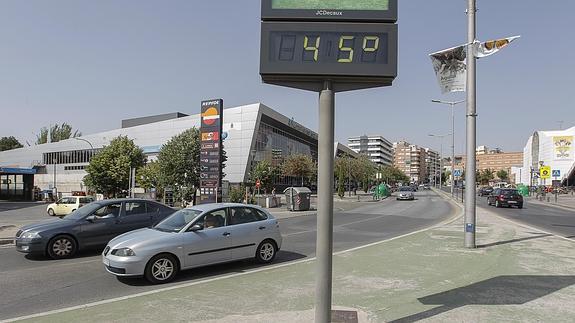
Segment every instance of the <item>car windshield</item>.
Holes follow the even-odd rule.
[[[400,186],[399,191],[411,191],[413,190],[409,187],[401,187]]]
[[[503,195],[508,196],[517,194],[517,190],[502,190],[501,193]]]
[[[203,212],[195,209],[183,209],[174,213],[153,227],[158,231],[171,232],[177,232],[179,231],[195,219],[199,215]]]
[[[79,220],[84,218],[93,212],[102,207],[105,203],[98,202],[94,202],[86,205],[69,214],[62,219],[69,220]]]

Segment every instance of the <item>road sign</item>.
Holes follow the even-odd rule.
[[[551,178],[551,167],[549,166],[541,166],[539,170],[541,180],[542,179],[546,179]]]
[[[560,170],[552,170],[552,177],[558,177],[562,176],[560,174]]]
[[[458,169],[456,169],[455,168],[454,173],[453,175],[456,177],[458,177],[462,176],[462,170]]]

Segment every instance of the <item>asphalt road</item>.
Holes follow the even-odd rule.
[[[73,259],[55,261],[44,258],[31,258],[15,251],[14,247],[0,247],[0,320],[108,299],[161,288],[168,286],[245,271],[260,266],[251,261],[245,261],[213,266],[182,272],[173,283],[164,285],[154,286],[141,279],[118,279],[105,271],[101,262],[99,251],[85,252]],[[421,191],[416,193],[416,201],[397,201],[393,198],[378,202],[367,202],[359,208],[334,214],[334,251],[340,251],[408,233],[436,224],[450,217],[455,211],[451,205],[431,191]],[[279,220],[284,239],[282,249],[279,253],[274,264],[312,257],[315,253],[316,223],[316,216],[302,216]]]
[[[525,200],[523,209],[511,208],[496,208],[493,206],[487,206],[487,197],[477,197],[477,207],[485,208],[499,215],[512,220],[561,236],[569,238],[575,238],[575,210],[570,210],[566,208],[562,208],[538,204],[529,202],[529,200]]]

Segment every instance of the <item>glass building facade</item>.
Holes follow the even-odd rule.
[[[301,154],[311,156],[314,162],[317,162],[317,146],[311,140],[307,140],[301,136],[296,136],[291,129],[280,129],[280,128],[262,121],[256,133],[255,144],[252,154],[252,168],[260,161],[267,160],[272,166],[279,167],[291,155]],[[284,186],[300,186],[302,179],[298,178],[283,176],[279,176],[274,179],[274,184]]]

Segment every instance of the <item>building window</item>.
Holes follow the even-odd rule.
[[[43,162],[45,165],[52,164],[70,164],[85,163],[89,163],[91,160],[101,149],[88,149],[86,150],[79,150],[59,152],[52,152],[43,154]]]

